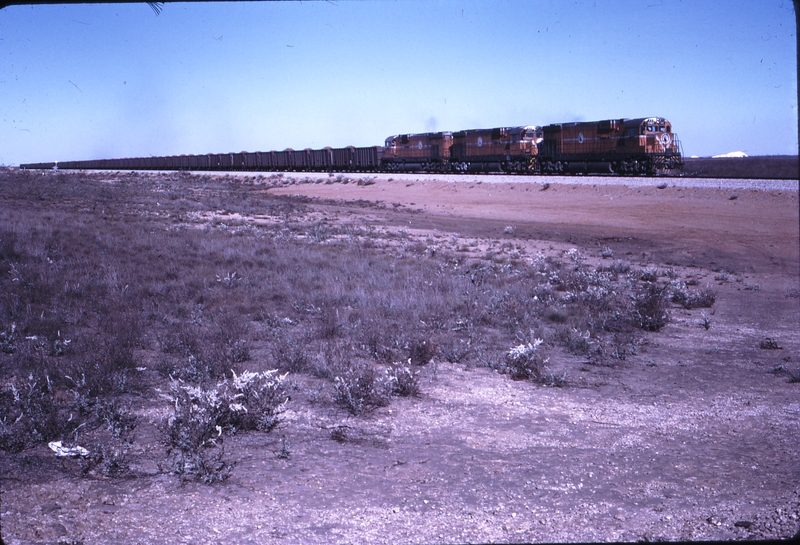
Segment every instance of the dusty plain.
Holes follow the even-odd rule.
[[[292,400],[277,430],[239,434],[224,440],[233,469],[227,480],[209,485],[181,479],[163,470],[164,448],[159,437],[170,406],[159,396],[133,395],[138,422],[126,473],[114,478],[80,471],[78,460],[56,458],[45,444],[16,453],[0,452],[1,521],[5,543],[444,543],[782,539],[794,536],[800,528],[800,233],[797,190],[754,190],[740,179],[741,188],[676,187],[659,179],[582,180],[525,178],[501,183],[484,176],[462,181],[319,176],[225,176],[227,184],[248,183],[248,190],[268,195],[301,196],[307,214],[292,221],[327,227],[331,233],[343,225],[366,226],[379,234],[382,259],[428,259],[418,245],[493,263],[531,263],[536,255],[563,256],[575,251],[598,267],[622,259],[634,269],[654,269],[713,288],[717,300],[709,310],[669,307],[670,322],[657,332],[644,332],[636,352],[599,366],[582,357],[553,350],[550,364],[566,373],[561,388],[515,379],[474,362],[448,362],[441,353],[420,370],[420,396],[396,398],[387,406],[354,416],[331,401],[331,386],[304,375],[293,378]],[[201,226],[272,225],[274,218],[231,214],[222,205],[181,220]],[[88,210],[85,202],[54,203],[61,210]],[[163,181],[174,192],[190,181]],[[333,429],[346,430],[347,440],[332,440]],[[254,348],[253,361],[270,357]]]

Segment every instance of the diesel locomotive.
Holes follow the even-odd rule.
[[[239,170],[337,172],[373,172],[498,173],[566,175],[572,174],[671,175],[681,174],[683,166],[681,145],[668,120],[657,117],[553,124],[542,127],[533,125],[443,132],[393,135],[387,138],[383,146],[314,149],[152,157],[26,164],[19,167],[31,169],[110,169],[133,170]]]
[[[577,173],[653,174],[674,174],[682,172],[683,164],[681,148],[677,136],[672,133],[671,123],[663,118],[651,117],[649,118],[608,120],[596,122],[585,122],[548,125],[542,129],[543,139],[539,147],[538,170],[548,174]]]

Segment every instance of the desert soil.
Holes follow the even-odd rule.
[[[302,376],[294,379],[293,401],[281,427],[269,434],[249,433],[225,441],[235,466],[229,480],[212,486],[180,480],[157,469],[163,454],[156,446],[133,453],[130,476],[120,479],[76,477],[75,459],[56,459],[46,445],[14,457],[2,453],[2,535],[6,543],[421,543],[685,540],[790,538],[800,527],[800,385],[778,369],[800,374],[800,241],[797,191],[655,186],[657,181],[633,179],[610,185],[552,179],[545,190],[541,179],[491,183],[482,178],[448,181],[376,178],[370,183],[292,183],[265,185],[264,192],[312,197],[314,213],[332,222],[358,219],[379,229],[395,229],[479,254],[508,240],[535,252],[556,253],[573,248],[600,261],[602,248],[637,266],[671,268],[717,290],[710,329],[701,328],[702,310],[671,309],[672,321],[658,333],[648,334],[639,352],[614,366],[576,365],[565,387],[553,388],[515,380],[486,368],[434,361],[423,369],[422,396],[398,399],[368,415],[353,417],[333,404],[315,401]],[[157,445],[163,409],[140,406],[136,443]],[[761,349],[762,340],[773,338],[781,349]],[[331,440],[332,429],[339,429],[347,441]],[[278,456],[284,439],[290,449],[288,458]]]

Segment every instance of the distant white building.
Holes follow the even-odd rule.
[[[747,157],[747,153],[740,151],[733,151],[735,152],[730,152],[725,154],[712,156],[714,158],[718,158],[739,157]]]

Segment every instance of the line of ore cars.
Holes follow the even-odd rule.
[[[45,163],[21,165],[21,168],[167,170],[215,170],[314,171],[325,172],[342,171],[425,172],[450,173],[473,172],[498,172],[528,174],[569,174],[592,173],[640,175],[679,174],[683,167],[681,147],[669,121],[656,117],[555,124],[543,127],[528,126],[398,135],[387,138],[384,146],[334,148],[153,157]]]

